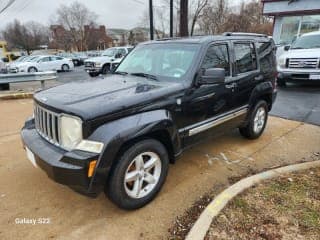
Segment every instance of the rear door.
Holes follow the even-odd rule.
[[[37,70],[44,71],[48,71],[52,69],[50,69],[51,65],[51,61],[50,57],[45,57],[41,58],[38,62],[39,66],[39,69]]]
[[[257,58],[257,53],[254,41],[233,41],[233,45],[234,67],[234,87],[235,85],[234,91],[235,105],[238,107],[243,106],[248,104],[253,88],[258,84],[256,83],[263,80],[263,76],[260,72],[259,65]]]

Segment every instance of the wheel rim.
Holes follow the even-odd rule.
[[[265,108],[261,107],[257,110],[254,120],[254,129],[253,129],[255,133],[260,133],[264,126],[266,118],[266,112]]]
[[[156,186],[159,181],[161,173],[161,162],[160,158],[157,153],[151,152],[144,152],[135,157],[129,165],[126,171],[124,179],[124,184],[125,190],[128,195],[133,198],[142,198],[148,195]]]

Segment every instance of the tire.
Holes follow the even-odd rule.
[[[283,79],[280,80],[279,78],[277,81],[277,85],[280,87],[286,87],[286,81]]]
[[[103,66],[102,70],[102,74],[108,74],[110,71],[110,66],[111,65],[107,64]]]
[[[246,138],[251,139],[256,139],[260,137],[264,131],[265,128],[267,123],[268,117],[268,106],[266,101],[262,100],[260,100],[254,107],[250,114],[247,125],[244,127],[240,127],[239,130],[241,135]]]
[[[4,83],[6,84],[0,84],[0,91],[9,90],[10,90],[10,86],[9,83]]]
[[[29,74],[30,73],[38,72],[37,68],[33,67],[29,67],[28,70]]]
[[[99,73],[91,72],[89,72],[89,76],[91,77],[95,77],[99,75]]]
[[[70,68],[68,64],[64,64],[61,66],[61,70],[64,72],[66,72],[70,70]]]
[[[117,164],[112,168],[111,173],[107,182],[105,192],[111,201],[119,207],[123,209],[130,210],[141,208],[151,201],[157,195],[164,183],[167,175],[169,164],[168,153],[164,146],[158,141],[151,139],[143,140],[135,144],[126,150],[117,160]],[[153,167],[147,166],[150,163],[151,159],[155,161]],[[131,176],[132,181],[124,180]],[[137,167],[144,170],[137,171]],[[136,185],[139,190],[135,190]]]

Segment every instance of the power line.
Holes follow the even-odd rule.
[[[12,5],[15,1],[16,0],[9,0],[9,1],[4,8],[0,10],[0,14],[1,14]]]

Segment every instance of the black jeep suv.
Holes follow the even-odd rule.
[[[112,75],[62,85],[34,94],[34,117],[26,121],[21,133],[23,142],[29,159],[32,163],[45,171],[50,178],[75,190],[90,196],[95,196],[104,190],[111,200],[121,208],[134,209],[144,206],[156,196],[165,181],[169,165],[189,146],[198,142],[208,136],[212,136],[232,128],[239,128],[241,134],[248,139],[256,139],[262,134],[266,126],[268,114],[276,97],[275,79],[276,73],[275,48],[273,40],[264,35],[237,33],[228,33],[218,36],[207,36],[153,41],[140,44],[122,61]]]

